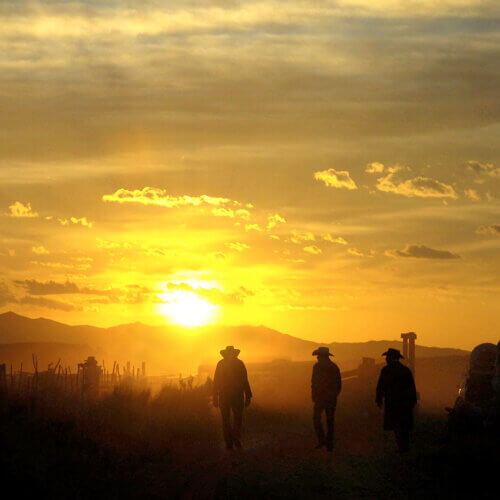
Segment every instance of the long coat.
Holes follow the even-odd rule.
[[[233,403],[243,399],[245,396],[248,400],[253,396],[249,384],[246,367],[243,362],[237,358],[223,358],[217,365],[214,377],[213,392],[214,401],[218,401],[220,404],[224,405],[229,402]]]
[[[409,368],[399,362],[387,364],[381,371],[376,390],[376,400],[378,404],[384,403],[384,430],[396,430],[409,431],[413,429],[413,410],[417,400],[416,389],[412,372]]]
[[[341,391],[341,375],[338,366],[329,359],[325,359],[317,362],[314,366],[313,369],[311,385],[312,393],[312,399],[316,407],[329,408],[335,408],[338,396]]]

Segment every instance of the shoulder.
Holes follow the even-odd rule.
[[[330,364],[331,362],[331,368],[335,370],[336,371],[340,371],[339,367],[338,366],[335,362],[331,361]]]
[[[216,366],[218,368],[224,365],[224,359],[220,359],[222,360],[219,360]]]
[[[401,372],[405,374],[406,375],[413,376],[413,374],[410,368],[405,365],[401,364],[400,363],[401,369],[400,367]]]

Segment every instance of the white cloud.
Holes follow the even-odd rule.
[[[318,255],[322,253],[322,250],[316,246],[315,245],[311,245],[303,248],[304,251],[306,252],[314,255]]]
[[[332,168],[328,169],[329,170],[319,171],[314,173],[314,178],[319,181],[323,181],[326,186],[337,188],[344,188],[349,190],[353,190],[357,189],[357,186],[351,177],[348,171],[338,171]]]
[[[365,172],[370,173],[380,173],[384,172],[384,170],[385,166],[381,163],[377,162],[373,162],[366,165]]]
[[[331,234],[326,234],[323,238],[324,240],[332,243],[336,243],[344,245],[347,245],[347,241],[342,237],[338,236],[340,237],[333,238]]]
[[[394,173],[389,173],[387,176],[379,178],[376,186],[379,191],[397,194],[408,197],[452,198],[455,199],[459,197],[453,187],[437,180],[421,176],[401,182],[394,181]]]
[[[25,205],[17,200],[15,203],[9,206],[10,212],[7,214],[11,217],[20,218],[33,218],[40,217],[38,213],[33,211],[29,202]]]
[[[250,248],[250,245],[244,243],[238,242],[234,242],[236,243],[229,243],[229,245],[228,245],[230,248],[239,252],[241,252],[245,250]]]
[[[359,257],[364,257],[364,253],[356,248],[349,248],[348,251],[349,254]]]
[[[275,227],[277,224],[286,223],[286,220],[278,214],[276,212],[276,214],[269,216],[268,215],[268,220],[267,229],[271,229]]]
[[[106,202],[129,203],[133,203],[145,205],[154,205],[169,208],[178,208],[184,206],[194,206],[207,205],[216,206],[231,205],[238,206],[242,203],[223,197],[214,197],[206,195],[196,196],[183,195],[181,196],[175,196],[169,195],[165,189],[150,187],[145,187],[142,189],[130,190],[122,188],[109,195],[103,195],[102,200]]]
[[[476,190],[472,189],[466,189],[464,192],[465,196],[469,199],[473,201],[479,201],[481,200],[481,196],[480,195]]]
[[[43,245],[37,247],[33,246],[32,248],[32,252],[38,255],[46,255],[50,253]]]
[[[294,230],[291,231],[292,235],[290,239],[290,241],[296,244],[298,244],[302,241],[315,241],[315,237],[313,233],[309,232],[301,232]]]

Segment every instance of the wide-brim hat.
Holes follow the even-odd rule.
[[[240,351],[239,349],[235,349],[234,346],[230,345],[231,346],[228,346],[224,349],[220,351],[220,354],[224,357],[229,356],[233,356],[235,357],[239,355]]]
[[[391,348],[390,347],[387,351],[382,354],[382,356],[386,356],[387,358],[391,358],[404,359],[399,350]]]
[[[315,356],[333,356],[332,352],[331,354],[328,347],[320,347],[313,351],[312,355]]]

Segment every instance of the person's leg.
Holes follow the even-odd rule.
[[[222,405],[220,409],[222,420],[223,435],[226,444],[226,448],[231,449],[233,446],[233,440],[231,427],[230,416],[230,412],[231,410],[229,405]]]
[[[398,448],[399,453],[405,453],[409,451],[409,436],[410,434],[408,430],[400,429],[402,428],[398,428],[393,432],[395,432],[395,436]]]
[[[316,433],[318,440],[318,447],[325,445],[325,436],[323,427],[321,419],[323,410],[323,408],[314,405],[313,416],[313,422]]]
[[[232,434],[234,443],[236,447],[241,447],[241,439],[242,427],[243,413],[244,405],[243,400],[239,400],[232,403],[233,421]]]
[[[334,434],[334,427],[335,407],[326,408],[326,417],[327,427],[326,444],[327,448],[330,452],[333,448]]]

